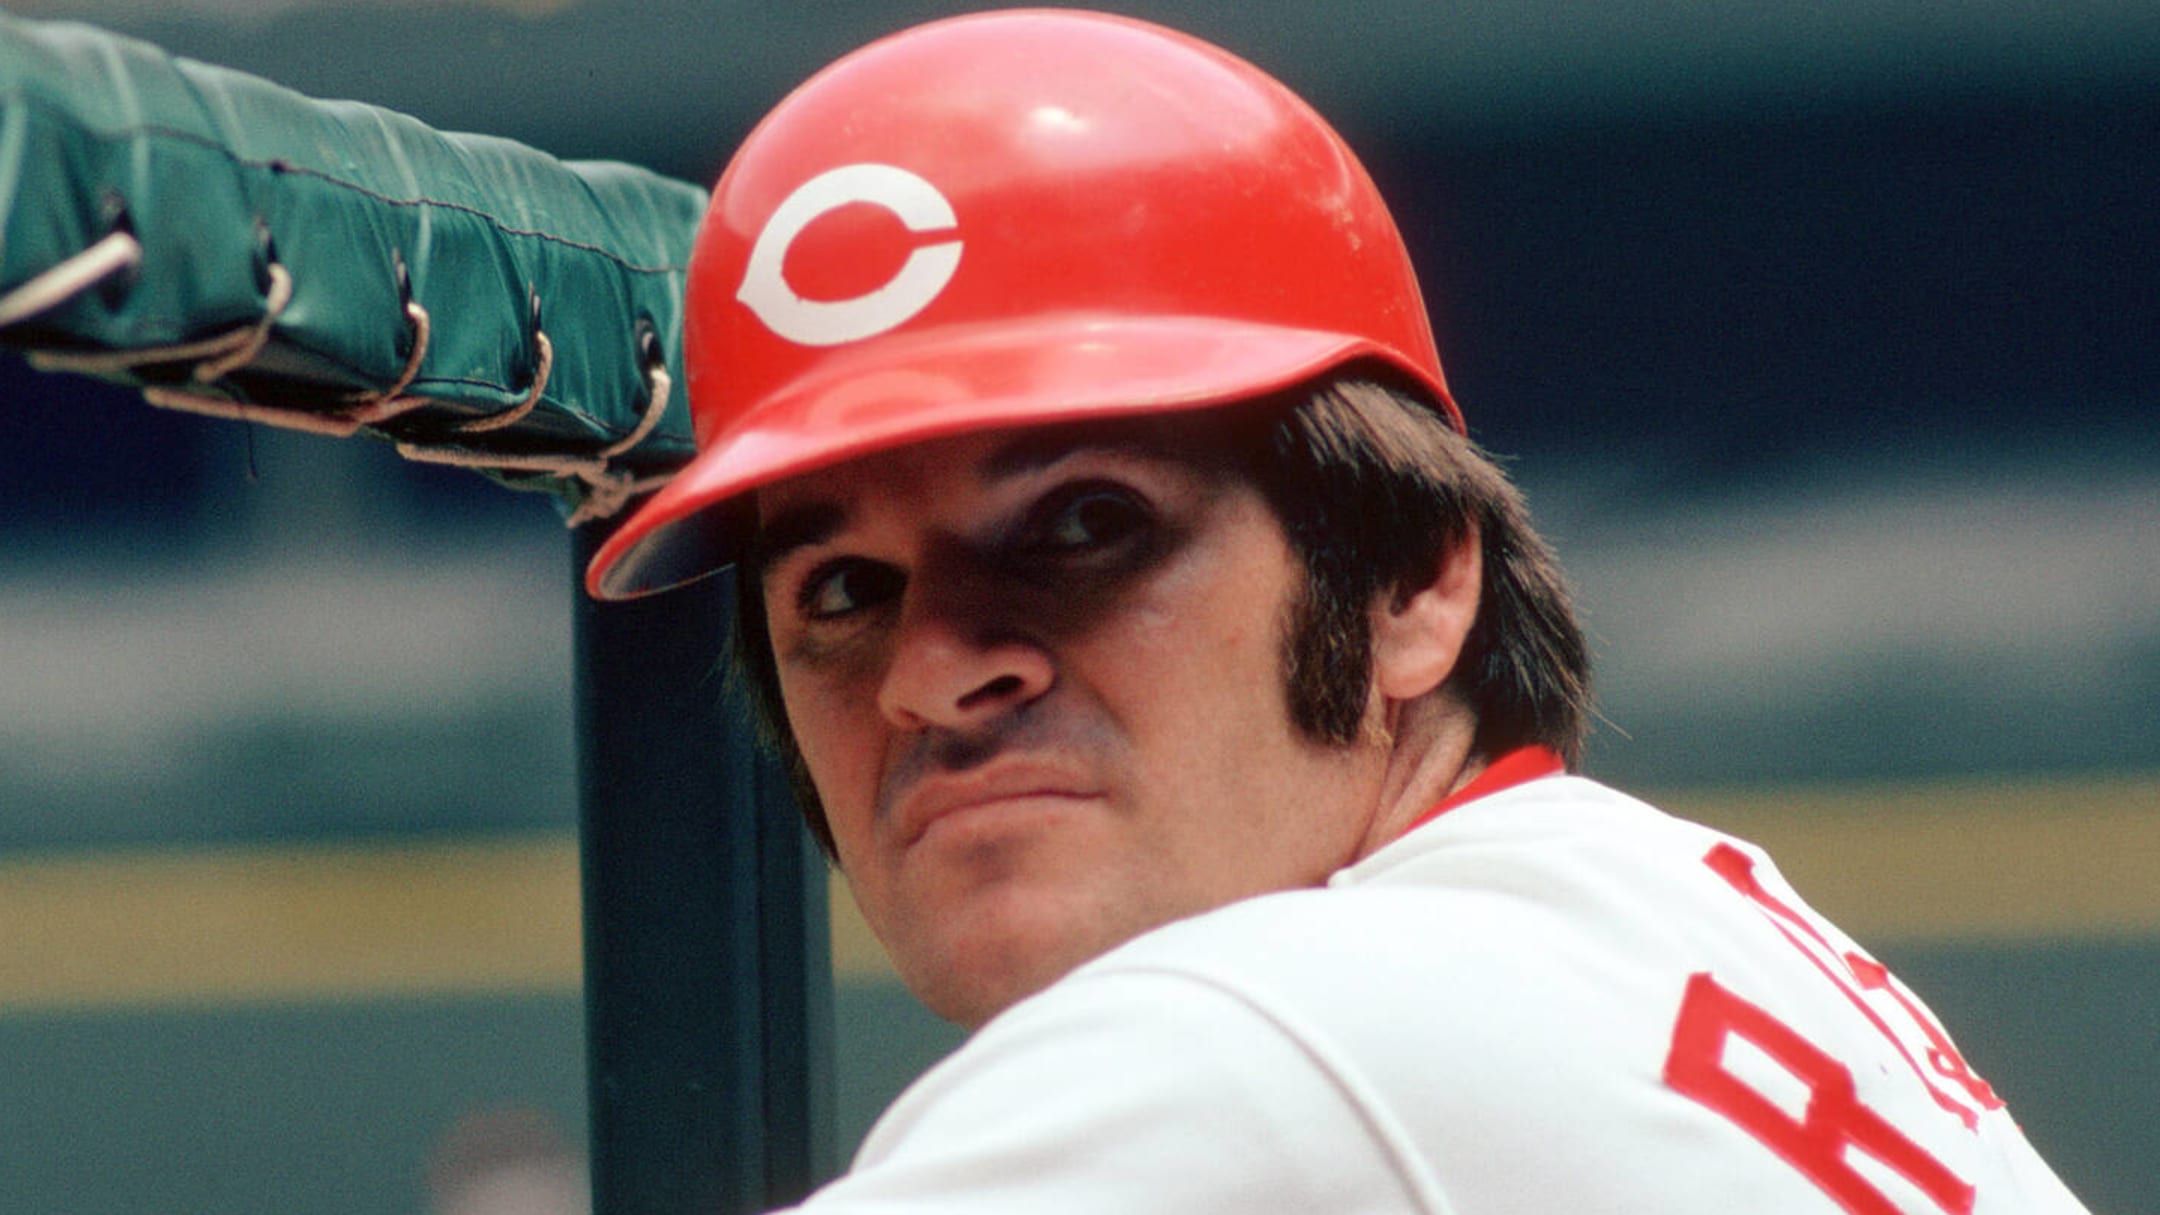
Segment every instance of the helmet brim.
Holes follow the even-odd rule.
[[[748,491],[793,476],[927,440],[981,430],[1225,405],[1286,389],[1348,362],[1371,357],[1392,365],[1424,386],[1457,428],[1462,425],[1445,387],[1405,355],[1356,336],[1216,318],[1067,316],[993,325],[930,328],[918,334],[887,337],[859,356],[840,355],[771,394],[726,431],[709,437],[696,457],[603,543],[585,573],[588,592],[601,601],[634,598],[694,582],[739,561],[755,527]],[[722,367],[703,370],[707,376],[725,376]],[[699,373],[693,370],[690,391],[698,392]]]

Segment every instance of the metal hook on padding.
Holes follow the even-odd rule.
[[[252,362],[265,346],[277,321],[292,298],[294,288],[291,273],[275,261],[266,266],[268,281],[265,310],[261,318],[249,329],[231,352],[205,360],[196,366],[191,377],[196,383],[211,383]]]
[[[51,267],[0,296],[0,329],[17,324],[59,305],[116,274],[140,266],[143,252],[140,242],[128,230],[116,229],[76,254]]]
[[[522,419],[534,409],[541,399],[552,372],[554,357],[553,345],[545,332],[536,330],[534,335],[537,355],[537,360],[532,383],[523,401],[507,410],[459,425],[456,429],[460,434],[485,433],[511,426]]]

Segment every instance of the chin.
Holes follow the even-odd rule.
[[[903,981],[933,1013],[968,1028],[976,1028],[1006,1008],[1055,983],[1072,970],[1162,922],[1133,914],[1130,907],[1112,909],[1090,900],[1066,900],[1039,896],[1027,899],[993,899],[937,921],[932,939],[893,953]]]
[[[926,1008],[943,1019],[974,1030],[1010,1006],[1050,986],[1085,959],[1066,961],[1035,954],[1009,957],[998,963],[977,956],[964,963],[948,962],[924,966],[902,966],[901,978]]]

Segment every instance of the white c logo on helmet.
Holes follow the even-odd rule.
[[[831,346],[874,336],[900,325],[930,304],[953,278],[963,246],[958,239],[914,248],[893,278],[866,294],[840,301],[808,300],[797,294],[784,278],[783,264],[790,246],[809,224],[835,209],[853,203],[869,203],[890,211],[913,233],[952,231],[958,222],[949,201],[924,178],[895,166],[862,162],[830,170],[803,183],[778,206],[753,245],[737,298],[779,336],[806,346]]]

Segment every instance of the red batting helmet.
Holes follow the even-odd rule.
[[[1279,82],[1213,45],[1142,22],[1099,14],[1032,10],[953,18],[901,32],[843,58],[794,91],[750,134],[719,181],[695,244],[686,292],[685,363],[699,455],[601,547],[586,576],[594,596],[620,599],[680,584],[729,564],[743,532],[736,514],[716,509],[762,484],[869,453],[956,432],[1229,403],[1291,386],[1352,359],[1378,358],[1419,382],[1459,429],[1406,248],[1373,184],[1337,133]]]

